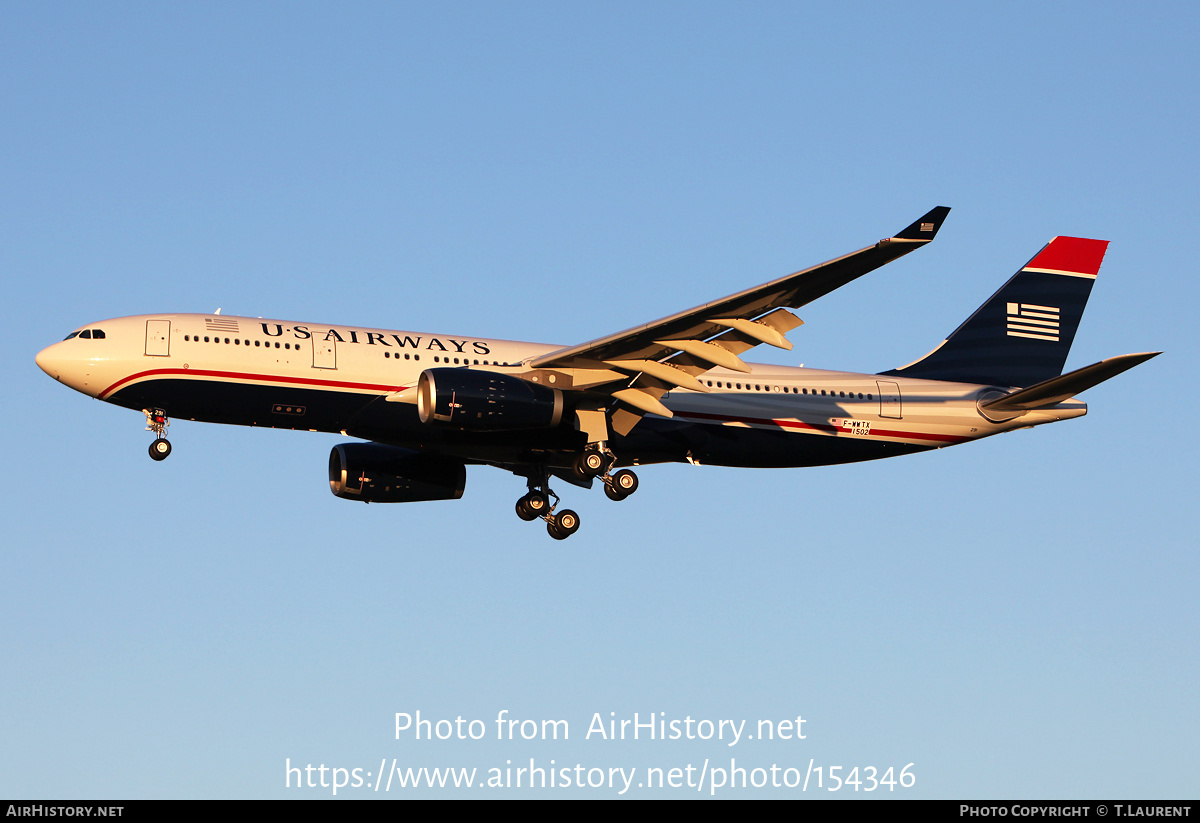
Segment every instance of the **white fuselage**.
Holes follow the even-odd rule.
[[[500,372],[566,390],[586,383],[581,370],[530,370],[527,361],[559,347],[495,339],[215,315],[163,314],[120,318],[94,323],[38,354],[38,366],[59,381],[92,397],[136,409],[160,408],[173,418],[320,431],[340,431],[373,439],[382,439],[420,447],[431,427],[417,421],[409,400],[400,394],[414,386],[425,369],[462,368]],[[634,429],[621,459],[631,463],[675,459],[730,465],[810,465],[851,461],[960,443],[1013,429],[1083,415],[1087,405],[1075,400],[1001,421],[988,420],[978,409],[979,401],[1009,388],[756,364],[748,375],[716,367],[699,378],[707,393],[676,389],[661,398],[674,419],[650,416]],[[649,434],[677,436],[678,448],[653,445],[640,455],[638,444]],[[483,443],[478,462],[500,461]],[[470,443],[453,447],[469,458]],[[875,453],[866,444],[893,447]],[[516,438],[528,449],[528,437]]]

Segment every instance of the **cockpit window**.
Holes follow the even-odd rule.
[[[100,329],[94,329],[92,335],[93,339],[105,339],[106,337],[105,332]]]
[[[83,339],[91,339],[92,335],[90,330],[85,330],[79,333],[79,337]]]
[[[65,338],[64,339],[64,340],[68,340],[74,338],[80,334],[80,332],[78,331],[74,331]]]

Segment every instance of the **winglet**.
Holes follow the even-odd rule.
[[[889,240],[914,241],[925,242],[933,240],[949,212],[951,208],[938,206],[930,211]]]

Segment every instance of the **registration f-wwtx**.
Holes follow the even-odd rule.
[[[579,515],[558,505],[551,477],[587,489],[599,483],[610,500],[622,501],[639,487],[631,467],[669,461],[744,467],[802,467],[870,460],[944,447],[1016,429],[1082,416],[1087,408],[1075,395],[1158,354],[1124,354],[1063,374],[1062,370],[1108,242],[1057,236],[930,354],[906,366],[876,375],[748,363],[741,356],[760,344],[791,350],[786,334],[802,324],[794,310],[933,240],[950,209],[939,206],[894,236],[822,264],[626,331],[567,347],[491,339],[210,314],[156,314],[92,322],[36,355],[38,365],[49,375],[84,394],[143,413],[156,437],[148,451],[158,461],[172,452],[165,434],[170,418],[345,434],[368,442],[337,444],[329,456],[329,482],[336,497],[367,502],[408,502],[458,499],[464,491],[467,464],[496,466],[524,478],[528,490],[515,504],[519,518],[545,520],[550,535],[561,540],[579,529]]]

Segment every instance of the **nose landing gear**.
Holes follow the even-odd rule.
[[[156,438],[149,447],[149,456],[156,461],[162,461],[171,454],[172,446],[165,436],[165,432],[170,423],[165,411],[161,409],[143,409],[147,419],[147,430],[156,433]]]

